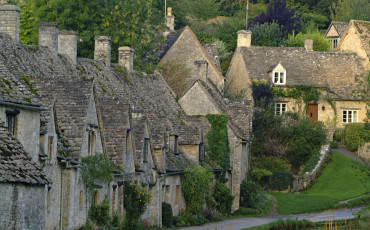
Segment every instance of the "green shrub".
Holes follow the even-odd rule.
[[[201,225],[208,222],[206,218],[204,217],[203,213],[196,214],[192,214],[186,211],[180,215],[181,220],[188,226],[192,226]]]
[[[209,184],[211,180],[211,172],[206,169],[206,168],[194,165],[190,168],[186,169],[185,175],[184,173],[181,178],[182,186],[182,191],[183,195],[186,205],[186,209],[189,213],[193,214],[197,214],[201,213],[203,205],[204,205],[205,201],[206,194],[209,193],[210,186]]]
[[[249,180],[245,179],[242,183],[240,187],[240,206],[248,208],[249,207],[253,207],[254,205],[255,197],[258,193],[260,189],[260,186],[257,184]]]
[[[283,220],[284,219],[280,219],[277,221],[269,224],[269,230],[273,230],[290,229],[304,229],[316,227],[316,226],[313,222],[306,220],[293,220],[289,219]]]
[[[166,227],[172,227],[173,217],[172,207],[169,203],[163,202],[162,203],[162,224]]]
[[[272,174],[273,176],[272,172],[269,171],[265,169],[259,169],[257,168],[252,170],[250,175],[252,180],[253,181],[264,187],[265,187],[271,182]]]
[[[334,140],[330,142],[330,149],[334,149],[338,148],[339,145],[337,141],[338,140]]]
[[[281,43],[282,39],[284,36],[283,32],[279,24],[272,22],[274,23],[271,23],[257,24],[250,28],[250,30],[252,33],[252,45],[257,46],[273,46],[277,47]]]
[[[177,227],[184,226],[185,224],[185,223],[180,216],[173,216],[172,220],[173,220],[172,224]]]
[[[256,214],[260,214],[260,210],[259,209],[251,208],[240,207],[235,213],[236,214],[245,215]]]
[[[108,200],[104,200],[103,202],[97,205],[92,205],[90,208],[88,215],[90,220],[91,220],[99,226],[108,226],[111,220],[110,215],[110,207],[109,202]]]
[[[234,198],[235,197],[231,195],[231,191],[222,183],[217,181],[213,188],[213,191],[212,196],[216,202],[216,209],[220,212],[225,215],[227,215],[231,214],[232,209],[232,205]]]
[[[256,167],[259,168],[266,169],[272,172],[290,172],[291,169],[289,164],[287,164],[283,158],[281,158],[273,156],[261,156],[256,163]]]
[[[149,201],[150,197],[147,186],[141,185],[137,182],[130,182],[126,181],[124,185],[124,202],[126,210],[126,213],[124,221],[124,230],[134,229],[138,229],[143,225],[139,221],[139,219],[146,209],[146,205]]]
[[[345,141],[347,146],[350,151],[357,151],[358,147],[364,144],[365,143],[365,139],[366,133],[364,127],[364,125],[360,124],[347,124],[345,130]]]
[[[280,191],[288,189],[289,186],[292,186],[293,176],[294,175],[290,172],[274,172],[273,174],[271,183],[269,185],[270,189],[275,190],[276,192],[276,190]]]
[[[305,167],[302,173],[303,174],[307,172],[311,172],[316,166],[318,162],[319,161],[321,156],[320,153],[320,149],[318,148],[314,150],[312,155],[311,155],[309,159],[305,165]]]
[[[310,33],[306,34],[301,32],[295,35],[293,34],[289,35],[287,39],[281,43],[285,46],[288,47],[303,47],[304,45],[304,39],[307,38],[313,38],[313,50],[316,51],[329,51],[330,47],[330,44],[328,39],[318,31],[317,31]]]
[[[336,128],[333,136],[333,139],[337,141],[338,142],[342,142],[342,144],[345,140],[345,135],[344,137],[345,132],[345,128]]]

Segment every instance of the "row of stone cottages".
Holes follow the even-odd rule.
[[[39,23],[39,46],[30,46],[19,43],[20,10],[17,6],[1,5],[0,10],[0,155],[0,207],[0,229],[73,229],[85,223],[91,202],[99,203],[105,199],[110,200],[112,214],[124,215],[123,189],[124,181],[141,181],[151,184],[152,200],[143,216],[152,224],[161,226],[161,205],[164,201],[171,204],[175,216],[186,208],[182,197],[180,175],[192,164],[200,164],[203,159],[207,133],[211,126],[206,118],[193,114],[224,113],[229,116],[228,133],[231,151],[227,185],[235,197],[232,210],[238,209],[240,185],[248,168],[248,156],[251,122],[251,104],[249,100],[225,100],[214,86],[207,81],[215,76],[222,85],[224,79],[212,58],[214,47],[201,45],[189,28],[182,31],[182,37],[197,47],[198,53],[192,57],[191,70],[188,90],[178,95],[169,87],[161,75],[133,71],[133,49],[126,47],[119,48],[119,64],[110,64],[111,40],[107,37],[96,37],[94,60],[77,59],[77,34],[72,31],[59,31],[56,23]],[[105,154],[117,167],[124,169],[115,171],[113,182],[98,187],[92,200],[87,199],[87,191],[81,179],[81,158],[95,154]],[[163,47],[162,57],[170,57],[171,39]],[[205,66],[210,66],[209,71],[203,70]],[[178,103],[175,96],[180,98]]]

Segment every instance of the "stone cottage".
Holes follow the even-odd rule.
[[[179,83],[178,81],[174,82],[168,81],[169,86],[173,88],[174,94],[178,98],[178,102],[188,116],[195,116],[211,114],[227,114],[229,119],[228,126],[228,134],[231,151],[230,156],[230,169],[227,175],[228,180],[227,185],[231,190],[235,197],[233,205],[233,212],[239,208],[240,184],[244,180],[249,167],[249,142],[252,134],[251,130],[252,118],[251,101],[247,99],[225,99],[219,91],[224,85],[224,78],[221,73],[220,62],[219,62],[217,49],[214,44],[201,44],[189,27],[186,27],[177,31],[173,30],[172,24],[174,19],[174,15],[167,15],[167,25],[170,31],[166,32],[166,42],[161,46],[160,53],[161,59],[159,66],[165,65],[169,63],[176,63],[188,68],[187,76],[179,81],[184,81],[184,86],[181,90],[177,87]],[[206,121],[198,121],[203,125],[204,135],[204,141],[206,144],[206,136],[210,126],[205,118]]]
[[[336,51],[338,50],[338,46],[345,33],[347,29],[348,23],[342,22],[332,21],[327,30],[325,36],[329,39],[330,43],[330,50],[332,51]]]
[[[315,87],[320,90],[322,97],[316,102],[312,101],[305,105],[291,98],[281,98],[275,102],[276,113],[280,114],[290,111],[296,111],[303,110],[309,117],[313,121],[331,122],[336,121],[335,126],[341,127],[349,123],[363,122],[366,116],[366,101],[358,100],[353,92],[356,88],[356,84],[355,77],[360,75],[364,76],[365,72],[361,59],[356,53],[342,52],[337,53],[327,52],[317,52],[313,51],[313,39],[305,39],[305,48],[293,47],[265,47],[251,46],[251,33],[246,31],[238,31],[238,46],[235,52],[227,74],[227,78],[231,83],[231,88],[234,93],[244,89],[249,89],[247,98],[252,98],[250,86],[253,79],[264,80],[275,86],[287,89],[301,85],[306,85]]]
[[[338,50],[342,52],[352,52],[356,53],[361,60],[366,71],[370,70],[370,35],[369,37],[370,31],[370,21],[351,20],[348,25],[347,29],[343,35],[341,40],[338,44]]]

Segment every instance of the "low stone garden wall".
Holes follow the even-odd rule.
[[[325,163],[330,153],[330,151],[329,144],[322,146],[320,152],[320,159],[317,164],[315,168],[310,172],[306,172],[303,176],[294,175],[293,178],[293,187],[290,192],[298,192],[306,189],[308,185],[312,184],[315,180],[316,176],[321,170]]]
[[[369,162],[370,162],[370,143],[366,143],[366,144],[358,148],[357,155],[361,158]]]

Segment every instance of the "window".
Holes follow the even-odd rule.
[[[180,192],[180,185],[176,185],[176,195],[175,204],[178,205],[179,204]]]
[[[178,135],[175,135],[174,148],[174,153],[177,154],[178,154]]]
[[[51,188],[48,187],[47,194],[47,213],[50,213],[50,209],[51,199],[51,190],[50,192]]]
[[[286,81],[286,72],[273,72],[273,83],[277,85],[284,85]]]
[[[117,185],[113,185],[112,201],[112,215],[114,215],[116,211],[115,207],[116,205],[116,199]]]
[[[201,161],[205,161],[205,157],[204,144],[202,141],[199,145],[199,159],[200,163]]]
[[[126,130],[126,134],[125,143],[126,141],[125,146],[125,153],[127,154],[130,148],[130,133],[131,129],[129,128],[127,128]]]
[[[88,154],[90,155],[94,155],[95,151],[96,134],[95,132],[90,130],[89,132],[88,143]]]
[[[79,207],[82,208],[83,206],[83,191],[80,191],[79,202]]]
[[[275,111],[276,115],[282,115],[286,112],[287,104],[285,103],[276,103],[275,106]]]
[[[143,155],[143,161],[144,163],[148,162],[148,151],[149,143],[148,145],[149,139],[150,138],[146,137],[144,139]]]
[[[48,155],[49,159],[51,159],[53,154],[53,144],[54,146],[53,142],[54,144],[53,136],[49,136],[48,139]]]
[[[330,48],[333,52],[334,51],[337,49],[338,45],[338,39],[336,38],[331,38],[330,41]]]
[[[356,110],[343,110],[343,123],[353,123],[358,122],[358,111]]]
[[[6,113],[6,126],[9,132],[13,134],[14,135],[16,134],[17,124],[17,117],[16,117],[19,113],[19,111],[17,110],[11,111],[7,110]]]
[[[94,203],[95,205],[99,205],[100,203],[100,192],[99,191],[95,191],[94,198]]]

